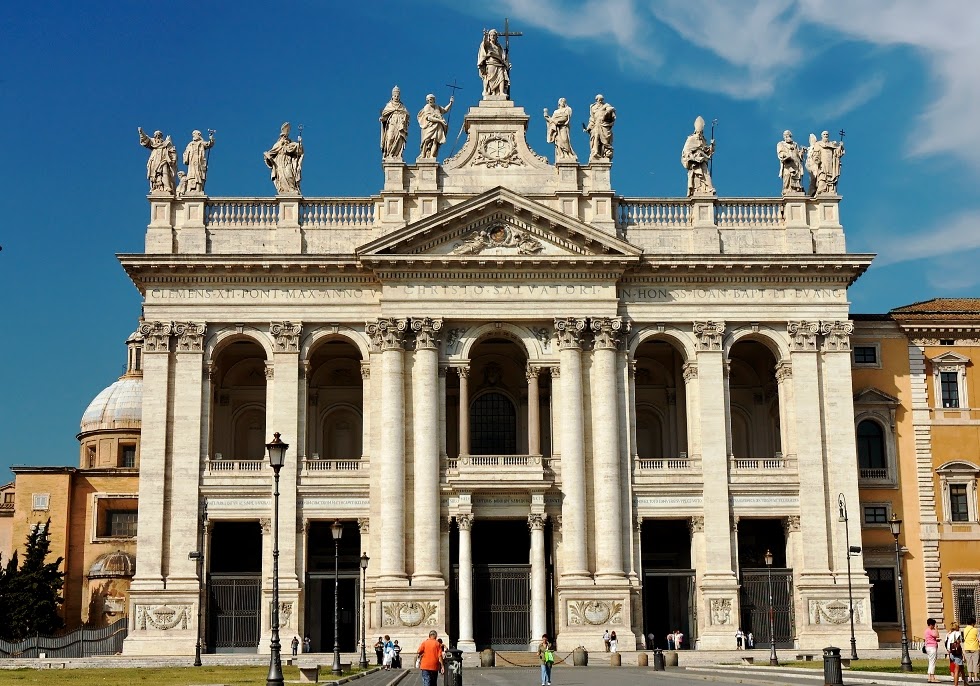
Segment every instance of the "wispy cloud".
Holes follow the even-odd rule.
[[[980,249],[980,211],[968,211],[944,220],[941,224],[917,233],[889,237],[879,236],[874,245],[881,245],[880,253],[874,263],[874,267],[879,267],[922,259],[951,255],[960,256],[969,251]],[[980,282],[980,270],[977,270],[977,261],[973,259],[971,270],[977,273],[974,283]]]
[[[886,81],[884,76],[880,74],[875,74],[856,84],[850,89],[838,96],[819,105],[813,113],[814,119],[829,120],[837,119],[867,103],[882,92]]]

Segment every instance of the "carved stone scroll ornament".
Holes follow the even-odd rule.
[[[135,625],[138,630],[145,631],[149,628],[164,631],[174,629],[187,630],[192,616],[192,606],[188,604],[172,605],[165,604],[161,605],[136,605],[136,612]]]
[[[623,603],[618,601],[598,600],[581,600],[568,602],[568,615],[567,622],[569,626],[586,626],[590,625],[597,626],[609,624],[618,625],[623,623],[622,611]]]
[[[792,377],[792,363],[787,360],[776,363],[774,375],[778,383],[785,381]]]
[[[169,322],[152,321],[148,322],[143,321],[139,325],[139,332],[143,339],[144,343],[143,348],[145,352],[169,352],[169,343],[173,325]]]
[[[296,322],[283,321],[270,323],[270,332],[274,340],[274,348],[275,352],[299,352],[299,340],[302,328],[302,323]]]
[[[581,349],[582,343],[582,337],[586,327],[586,320],[573,317],[556,318],[554,324],[560,350],[573,348],[577,349]]]
[[[816,351],[816,336],[819,331],[819,322],[805,321],[791,321],[787,323],[787,330],[790,337],[790,347],[792,351],[801,352]]]
[[[375,348],[382,351],[387,350],[400,349],[403,344],[405,334],[408,329],[408,319],[383,318],[366,324],[366,333],[370,337]]]
[[[705,321],[703,322],[694,322],[693,327],[693,331],[697,340],[697,351],[722,351],[722,339],[725,329],[725,323],[722,321]]]
[[[732,600],[728,598],[713,598],[710,602],[710,607],[711,623],[714,625],[731,625],[731,616],[733,604]]]
[[[479,254],[486,250],[496,248],[507,248],[516,249],[515,254],[536,254],[543,250],[542,243],[525,232],[518,231],[503,224],[499,224],[487,229],[483,228],[474,230],[463,239],[450,253],[456,255],[472,255]]]
[[[442,329],[443,323],[441,319],[434,319],[427,317],[411,319],[411,329],[415,335],[416,345],[417,349],[421,349],[434,350],[438,349],[439,338],[437,338],[438,332]]]
[[[809,624],[823,624],[842,625],[849,622],[849,606],[847,600],[822,600],[810,599],[809,604]],[[856,624],[863,624],[864,609],[863,600],[858,599],[854,601],[854,620]]]
[[[430,602],[382,602],[383,626],[403,626],[407,627],[428,626],[436,626],[438,622],[438,616],[439,604]]]
[[[176,352],[188,352],[199,353],[203,351],[203,338],[206,327],[204,323],[188,322],[175,322],[173,325],[173,332],[177,339]]]
[[[854,324],[849,321],[836,321],[834,322],[821,322],[820,332],[824,337],[824,350],[830,352],[850,352],[850,337],[854,330]]]
[[[362,536],[367,536],[370,532],[370,522],[369,518],[358,518],[357,521],[359,531]]]
[[[613,317],[609,318],[592,318],[590,321],[590,327],[593,332],[596,349],[618,349],[624,337],[630,331],[630,321],[625,321],[619,317]]]
[[[464,513],[456,515],[456,520],[458,528],[462,531],[469,531],[472,529],[473,521],[473,515]]]
[[[523,166],[524,162],[519,155],[515,135],[511,132],[483,134],[478,141],[475,153],[471,163],[472,166],[485,166],[489,169],[498,168],[508,168],[512,166]]]

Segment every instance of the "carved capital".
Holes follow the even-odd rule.
[[[267,518],[260,518],[259,521],[259,525],[261,529],[262,534],[266,535],[270,534],[272,529],[271,524],[271,519]]]
[[[143,350],[148,353],[155,352],[169,352],[169,343],[173,325],[169,322],[153,321],[139,323],[139,332],[143,339]]]
[[[696,362],[687,362],[682,365],[682,374],[685,382],[689,382],[698,378],[698,367]]]
[[[849,352],[851,348],[850,345],[850,337],[854,330],[854,324],[849,321],[836,321],[832,322],[821,322],[820,331],[824,338],[823,343],[823,350],[827,352]]]
[[[704,516],[692,516],[689,521],[689,529],[691,533],[700,533],[704,531]]]
[[[366,362],[362,362],[360,366],[360,372],[362,379],[366,380],[370,378],[370,363]]]
[[[607,318],[592,318],[590,321],[590,327],[594,335],[595,349],[610,349],[615,350],[619,348],[622,341],[630,329],[630,321],[625,321],[619,317],[611,317]]]
[[[547,519],[547,514],[537,514],[533,513],[528,516],[528,525],[531,530],[543,530]]]
[[[383,351],[388,350],[402,350],[405,334],[408,328],[408,319],[381,318],[374,322],[367,322],[366,327],[366,333],[371,339],[375,349]]]
[[[302,328],[302,322],[295,322],[283,321],[270,323],[270,332],[274,340],[274,352],[299,352],[299,340]]]
[[[555,318],[554,325],[560,350],[569,349],[581,349],[582,345],[582,336],[586,327],[586,320],[568,316],[567,318]]]
[[[559,379],[561,374],[560,366],[553,366],[549,368],[550,375],[552,379]]]
[[[173,332],[177,339],[176,352],[189,352],[198,353],[203,352],[203,340],[206,327],[205,323],[191,322],[175,322],[173,325]]]
[[[456,519],[458,528],[462,531],[470,531],[472,527],[473,521],[473,514],[457,514]]]
[[[791,321],[787,323],[787,328],[790,338],[790,346],[791,350],[796,352],[805,351],[816,351],[816,335],[819,330],[819,323],[810,321]]]
[[[457,374],[460,379],[468,379],[470,370],[469,366],[458,366],[454,368]]]
[[[693,331],[697,339],[696,349],[699,351],[722,351],[722,339],[725,329],[725,323],[722,321],[705,321],[703,322],[694,322],[693,327]]]
[[[525,375],[527,380],[536,379],[539,377],[541,369],[540,367],[532,366],[528,364],[525,371]]]
[[[438,349],[439,339],[437,335],[442,328],[443,324],[442,320],[425,317],[413,318],[411,321],[411,328],[415,336],[416,344],[416,348],[420,350],[434,350]]]
[[[265,375],[266,379],[270,381],[274,379],[274,374],[275,370],[274,363],[270,361],[266,360],[265,363]]]
[[[358,518],[357,522],[360,534],[362,535],[366,535],[370,533],[370,520],[367,518]]]
[[[792,377],[792,363],[789,361],[782,361],[777,363],[775,369],[775,377],[778,382],[782,382]]]
[[[800,515],[790,515],[785,518],[784,523],[784,528],[787,533],[800,531]]]

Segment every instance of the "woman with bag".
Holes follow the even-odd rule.
[[[538,647],[538,655],[541,665],[541,682],[542,686],[551,686],[551,672],[555,660],[552,646],[548,638],[547,634],[544,634]]]
[[[927,656],[928,661],[927,678],[928,682],[935,683],[939,682],[935,675],[935,669],[938,651],[939,633],[936,627],[936,620],[930,617],[927,621],[927,628],[924,633],[923,651]]]
[[[945,639],[945,645],[950,663],[950,672],[953,679],[953,686],[958,686],[960,674],[964,663],[962,646],[963,636],[959,629],[959,624],[953,621],[950,626],[950,630]]]

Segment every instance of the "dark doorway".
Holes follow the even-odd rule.
[[[316,521],[310,523],[307,542],[308,556],[307,563],[305,633],[310,636],[312,652],[332,652],[334,644],[334,556],[335,548],[330,521]],[[343,532],[338,544],[337,625],[339,649],[344,652],[354,652],[358,638],[360,603],[360,571],[359,562],[361,551],[360,533],[356,522],[342,522]]]
[[[641,528],[641,538],[643,581],[644,636],[653,632],[655,647],[667,648],[666,634],[679,629],[684,636],[682,647],[686,648],[694,645],[696,625],[694,614],[695,573],[691,564],[691,540],[688,520],[659,519],[644,521]]]
[[[741,609],[741,628],[747,634],[752,632],[756,647],[769,647],[773,638],[777,647],[791,648],[794,644],[793,573],[786,560],[786,540],[783,519],[748,519],[742,518],[738,524],[738,549],[741,585],[740,601]],[[772,554],[773,562],[771,568],[764,563],[767,551]]]
[[[258,521],[240,522],[215,522],[212,529],[210,544],[207,603],[207,652],[227,653],[234,652],[256,652],[260,636],[260,615],[262,552],[262,534]]]

